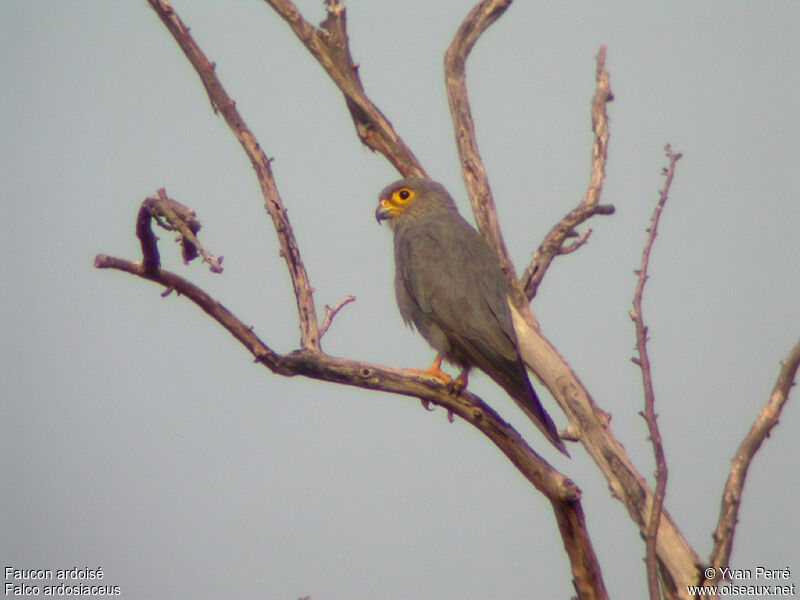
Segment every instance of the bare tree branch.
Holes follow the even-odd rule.
[[[166,0],[148,0],[200,75],[215,110],[221,112],[253,163],[290,269],[301,320],[301,349],[288,355],[279,355],[266,346],[252,331],[220,304],[198,287],[172,273],[100,254],[95,263],[98,268],[114,268],[157,282],[188,297],[244,344],[256,358],[275,373],[290,376],[299,374],[328,381],[408,395],[439,405],[467,420],[491,439],[533,485],[549,499],[553,507],[565,547],[570,555],[575,585],[582,598],[606,598],[598,563],[586,529],[578,489],[534,452],[512,427],[477,397],[467,392],[455,394],[435,378],[407,371],[399,371],[327,356],[320,351],[319,336],[309,282],[290,226],[271,174],[269,163],[214,73],[214,65],[208,61],[189,35],[188,31]],[[289,1],[273,0],[272,4],[285,18],[343,91],[358,128],[359,116],[355,110],[364,108],[365,97],[347,49],[343,6],[336,0],[328,0],[328,18],[324,27],[325,44],[319,47],[323,34],[305,23]],[[398,138],[378,148],[406,175],[425,175],[413,157]],[[387,133],[394,135],[387,120],[375,109],[368,112],[370,126],[376,125],[381,134],[376,138],[385,142]],[[346,66],[351,75],[343,79],[337,66]],[[336,312],[329,309],[323,332]],[[361,136],[365,143],[373,144],[373,137]],[[354,93],[351,85],[355,82],[360,93]]]
[[[573,482],[554,469],[529,446],[517,431],[480,398],[465,390],[457,394],[437,378],[420,371],[396,369],[330,356],[316,350],[304,349],[284,355],[274,352],[246,325],[220,303],[196,285],[169,271],[148,272],[143,264],[101,254],[94,259],[96,268],[119,270],[154,282],[176,291],[193,302],[221,325],[259,361],[274,373],[285,376],[303,375],[310,378],[417,398],[435,404],[460,417],[478,429],[496,445],[516,467],[551,503],[561,532],[564,545],[571,557],[582,557],[573,567],[574,584],[581,598],[602,600],[606,598],[598,563],[589,538],[580,500],[580,491]]]
[[[800,340],[781,363],[782,367],[768,402],[761,410],[747,435],[742,442],[732,460],[732,467],[723,492],[718,526],[713,534],[714,545],[709,562],[720,573],[722,568],[728,567],[738,516],[742,494],[749,467],[755,455],[773,428],[778,424],[781,413],[789,397],[800,362]]]
[[[614,213],[614,205],[600,205],[599,201],[604,180],[609,134],[606,104],[614,99],[610,87],[609,76],[605,68],[606,49],[602,45],[596,57],[596,88],[592,103],[592,126],[595,136],[593,145],[590,183],[582,202],[550,230],[541,244],[533,254],[531,262],[521,277],[521,285],[526,297],[530,300],[535,296],[538,288],[547,270],[555,257],[578,248],[573,247],[565,252],[563,246],[566,240],[574,231],[577,226],[595,215],[610,215]]]
[[[471,11],[458,29],[445,54],[445,81],[457,148],[463,177],[478,228],[485,239],[496,251],[507,278],[516,284],[516,275],[500,230],[496,208],[491,191],[488,177],[478,150],[476,135],[467,93],[465,68],[468,55],[483,32],[505,13],[512,0],[482,0]]]
[[[348,295],[338,303],[335,307],[331,308],[329,305],[325,305],[326,316],[324,321],[320,328],[319,337],[321,338],[325,335],[337,313],[346,305],[357,300],[353,295]]]
[[[196,216],[195,211],[168,197],[165,190],[162,188],[157,191],[157,195],[146,198],[142,204],[137,222],[137,236],[140,240],[142,248],[144,264],[151,270],[160,268],[160,259],[156,243],[158,238],[153,234],[150,228],[150,219],[155,220],[159,226],[169,231],[176,231],[180,234],[178,239],[181,243],[183,259],[186,264],[200,255],[213,273],[222,273],[222,257],[216,258],[200,243],[196,236],[202,226]]]
[[[328,16],[318,29],[309,24],[302,16],[291,0],[266,0],[289,25],[300,40],[317,60],[343,94],[355,126],[357,134],[362,143],[373,151],[379,151],[405,177],[427,177],[426,173],[417,159],[397,134],[388,120],[366,95],[358,74],[358,65],[352,61],[346,30],[346,11],[342,0],[325,0]]]
[[[154,282],[176,291],[190,300],[220,324],[250,352],[258,362],[262,363],[274,373],[285,376],[303,375],[311,378],[424,399],[445,409],[473,424],[495,443],[535,486],[553,501],[575,502],[580,498],[580,492],[571,481],[552,468],[523,440],[521,436],[488,405],[475,395],[465,390],[457,394],[437,378],[422,371],[389,368],[330,356],[315,350],[305,349],[282,355],[275,352],[255,334],[252,327],[246,325],[225,307],[196,285],[174,273],[165,270],[149,273],[141,263],[101,254],[95,258],[96,268],[119,270]]]
[[[630,316],[635,325],[638,357],[631,360],[641,368],[645,401],[645,410],[642,414],[647,424],[656,464],[656,485],[645,533],[646,556],[645,560],[650,600],[660,600],[656,543],[666,489],[668,474],[655,408],[655,396],[652,380],[652,375],[647,347],[648,329],[644,324],[642,308],[642,296],[648,276],[649,257],[654,243],[661,213],[665,205],[675,170],[676,162],[681,158],[681,154],[673,154],[670,145],[665,148],[670,166],[665,170],[666,180],[653,214],[642,256],[640,269],[637,271],[638,279]]]
[[[651,494],[644,480],[631,463],[621,445],[616,441],[608,428],[608,415],[600,411],[566,362],[549,342],[543,338],[527,303],[523,303],[524,296],[521,292],[514,302],[524,315],[521,319],[528,331],[536,331],[527,342],[533,352],[524,358],[536,375],[548,388],[568,415],[572,423],[580,423],[580,437],[590,454],[606,476],[613,492],[626,506],[633,520],[642,529],[646,520],[646,510]],[[597,89],[593,102],[593,123],[596,135],[593,153],[592,183],[582,205],[564,219],[571,220],[562,236],[568,238],[573,228],[593,214],[611,214],[614,207],[597,204],[604,170],[608,132],[605,104],[612,98],[604,65],[605,51],[598,52]],[[699,559],[668,515],[664,511],[659,539],[659,555],[675,582],[692,583],[696,581]],[[336,70],[330,64],[330,51],[321,49],[317,31],[305,22],[291,3],[286,0],[267,0],[287,21],[304,44],[317,59],[342,90]],[[534,291],[543,273],[543,269],[536,269]],[[387,156],[391,163],[397,165],[395,157]],[[553,257],[546,258],[542,261],[548,266]],[[543,368],[542,375],[536,371]]]
[[[100,255],[95,262],[99,268],[115,268],[162,284],[187,296],[233,334],[257,359],[274,372],[285,376],[302,375],[317,379],[422,398],[464,418],[490,438],[518,468],[553,504],[564,544],[570,555],[578,593],[583,597],[605,597],[605,590],[590,583],[601,580],[580,509],[579,494],[574,484],[547,465],[492,409],[467,391],[456,397],[434,377],[327,356],[319,350],[319,331],[313,305],[312,292],[289,222],[271,175],[268,161],[214,74],[214,66],[203,56],[166,0],[149,0],[201,77],[215,110],[221,112],[253,163],[291,275],[301,321],[301,350],[283,356],[272,351],[250,329],[204,292],[178,276],[155,267]],[[564,359],[543,336],[526,303],[520,320],[531,333],[519,335],[528,345],[524,359],[553,394],[570,419],[569,428],[582,443],[608,479],[612,493],[624,502],[633,521],[645,532],[653,512],[654,496],[610,431],[608,415],[600,410]],[[328,15],[320,30],[306,23],[290,0],[266,0],[288,23],[342,92],[362,143],[382,153],[405,176],[425,176],[424,170],[381,113],[366,97],[348,47],[344,9],[341,0],[326,0]],[[590,184],[582,203],[549,232],[522,278],[525,295],[532,299],[553,257],[573,251],[585,243],[590,230],[582,232],[575,243],[565,247],[565,240],[576,235],[575,228],[594,214],[612,214],[614,207],[599,205],[607,153],[608,129],[605,106],[612,98],[604,65],[605,51],[602,47],[597,57],[597,86],[592,105],[592,119],[595,136]],[[666,512],[662,511],[655,545],[663,577],[677,584],[696,582],[698,559]],[[451,69],[461,70],[460,86],[466,99],[463,71],[467,55],[482,32],[507,9],[509,2],[484,0],[474,9],[451,44]],[[477,150],[468,102],[457,113],[468,118],[468,129],[456,128],[457,144],[465,143],[462,168],[468,155],[478,163],[469,162],[471,176],[486,183],[484,197],[491,201],[491,193]],[[481,187],[465,175],[471,196]],[[460,131],[471,132],[462,140]]]
[[[486,29],[502,16],[511,4],[511,0],[482,0],[475,6],[462,23],[446,51],[444,63],[446,87],[462,174],[478,228],[484,238],[496,251],[502,268],[512,290],[518,290],[519,283],[499,226],[498,217],[487,174],[480,155],[466,87],[466,60],[474,45]],[[580,531],[584,531],[583,523],[568,523],[559,517],[559,525],[571,565],[575,588],[580,598],[607,598],[599,566],[586,536],[586,552],[568,545],[565,533],[580,525]],[[527,304],[524,309],[533,320]],[[585,241],[585,236],[583,241],[576,245],[575,249]]]
[[[301,329],[301,344],[303,348],[319,349],[319,338],[317,317],[312,296],[313,292],[285,209],[273,179],[270,163],[254,136],[236,109],[235,103],[225,91],[215,73],[215,65],[209,61],[190,35],[188,28],[184,25],[167,0],[148,0],[151,6],[172,35],[198,74],[208,94],[214,109],[222,114],[227,124],[242,146],[254,168],[265,202],[265,208],[273,221],[281,247],[281,253],[288,267],[296,299]]]
[[[607,480],[612,495],[624,504],[633,522],[645,533],[653,499],[653,495],[645,480],[637,470],[610,428],[610,415],[599,408],[569,364],[544,336],[525,305],[520,308],[510,304],[512,309],[512,315],[523,361],[533,374],[550,392],[570,421],[568,431],[571,437],[577,437]],[[697,582],[699,558],[682,534],[667,512],[662,510],[657,541],[657,552],[659,560],[676,586],[691,585]]]

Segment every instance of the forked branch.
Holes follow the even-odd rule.
[[[325,334],[331,325],[334,318],[344,306],[356,300],[355,296],[348,295],[332,308],[328,305],[325,305],[325,309],[326,315],[325,319],[320,327],[319,334],[321,339]]]
[[[167,196],[164,188],[157,190],[157,195],[146,198],[142,204],[137,219],[136,234],[140,241],[143,257],[143,265],[148,272],[154,272],[160,268],[160,257],[157,246],[158,239],[152,231],[152,220],[165,230],[178,232],[185,264],[200,255],[214,273],[222,273],[222,257],[214,258],[199,241],[196,236],[201,227],[200,222],[196,217],[196,213],[191,209]]]
[[[273,221],[281,248],[281,254],[289,270],[298,309],[301,333],[301,344],[303,348],[319,349],[319,338],[317,317],[312,296],[313,292],[287,215],[273,178],[270,163],[255,137],[239,113],[234,102],[224,89],[215,72],[215,65],[205,56],[189,33],[189,29],[183,23],[167,0],[148,0],[151,6],[172,35],[198,74],[209,96],[213,109],[221,114],[246,153],[255,171],[265,203],[265,208]]]
[[[253,330],[202,289],[174,273],[159,269],[150,273],[143,264],[105,255],[98,255],[95,260],[95,267],[119,270],[155,282],[186,297],[219,323],[253,355],[255,359],[273,372],[285,376],[302,375],[314,379],[418,398],[441,407],[468,422],[490,439],[516,467],[550,502],[560,529],[564,546],[573,560],[583,557],[584,565],[576,574],[574,584],[582,599],[606,600],[598,564],[588,534],[580,500],[580,491],[573,482],[554,469],[527,444],[517,431],[477,396],[465,390],[458,394],[438,379],[422,372],[394,369],[362,362],[333,357],[312,349],[305,349],[283,355],[275,352],[261,340]]]
[[[285,376],[301,375],[315,379],[423,399],[441,407],[470,423],[487,436],[531,482],[541,492],[555,505],[579,505],[580,492],[571,481],[554,469],[530,447],[513,427],[506,422],[488,405],[475,395],[465,390],[455,395],[451,388],[436,378],[423,372],[396,369],[330,356],[316,350],[304,349],[287,354],[278,354],[260,339],[251,326],[247,325],[201,288],[176,274],[162,269],[150,273],[141,263],[101,254],[94,259],[96,268],[119,270],[159,284],[189,299],[223,327],[251,353],[256,360],[274,373]]]
[[[426,173],[415,156],[396,133],[388,120],[366,95],[358,74],[358,65],[351,57],[346,29],[346,10],[342,0],[325,0],[327,16],[320,29],[314,27],[306,21],[291,0],[266,0],[287,23],[341,91],[344,97],[358,136],[362,143],[373,151],[378,151],[405,177],[425,177]]]
[[[579,247],[574,244],[564,247],[567,239],[574,236],[576,227],[595,215],[612,215],[615,209],[613,205],[603,205],[599,203],[605,176],[605,167],[607,160],[609,133],[608,120],[606,109],[607,103],[613,100],[608,73],[605,68],[606,48],[602,45],[596,57],[596,87],[592,102],[591,118],[594,135],[589,185],[586,193],[580,204],[551,229],[532,256],[531,262],[521,277],[521,285],[526,297],[530,300],[534,298],[545,274],[555,257],[572,252]],[[582,245],[592,230],[587,230],[579,235],[578,243]]]

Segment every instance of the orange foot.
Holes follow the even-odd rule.
[[[442,354],[437,356],[429,368],[425,370],[409,368],[405,370],[413,372],[432,376],[438,379],[447,385],[451,385],[453,381],[452,378],[441,370],[441,364],[443,360]]]
[[[415,373],[419,373],[432,376],[438,379],[448,386],[453,385],[454,380],[448,375],[441,370],[441,364],[443,360],[443,355],[438,354],[431,365],[427,370],[413,369],[406,369]],[[436,409],[430,407],[430,402],[427,400],[421,399],[422,406],[427,410],[432,411]]]

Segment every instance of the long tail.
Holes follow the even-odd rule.
[[[533,422],[542,432],[549,441],[565,456],[571,457],[558,433],[557,429],[553,421],[549,415],[544,409],[536,393],[531,384],[523,367],[523,377],[527,388],[524,392],[521,390],[517,393],[512,394],[512,397]]]
[[[557,429],[552,419],[544,409],[528,378],[527,372],[521,358],[517,362],[505,361],[503,367],[496,370],[490,375],[497,383],[501,385],[545,436],[561,453],[568,457],[571,457],[559,435]],[[501,366],[496,364],[495,368]]]

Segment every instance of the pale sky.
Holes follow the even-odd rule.
[[[139,260],[133,224],[140,202],[159,188],[199,213],[202,241],[224,260],[225,273],[214,276],[198,262],[185,267],[170,234],[161,233],[162,264],[203,287],[281,353],[298,347],[299,331],[289,279],[249,161],[210,104],[194,71],[146,2],[6,2],[0,3],[0,174],[3,181],[0,261],[0,563],[17,568],[103,567],[104,584],[119,585],[124,598],[429,599],[568,598],[575,591],[549,504],[484,437],[461,421],[449,424],[443,411],[426,412],[412,399],[271,374],[191,303],[138,278],[92,268],[97,252]],[[632,363],[635,330],[628,316],[646,227],[661,185],[665,142],[683,154],[654,248],[644,307],[664,446],[670,470],[666,507],[703,560],[708,556],[730,458],[774,386],[780,363],[800,336],[798,169],[800,162],[800,4],[795,2],[537,3],[518,1],[479,41],[468,64],[468,81],[480,148],[490,177],[506,241],[520,273],[548,229],[580,200],[588,183],[591,143],[589,112],[597,48],[606,43],[612,91],[609,163],[602,201],[616,205],[616,215],[593,220],[589,245],[553,264],[532,307],[546,335],[571,364],[601,408],[613,414],[612,429],[642,473],[652,480],[653,462],[643,419],[640,373]],[[397,367],[426,367],[435,353],[401,321],[394,299],[391,233],[374,222],[377,193],[398,176],[383,158],[360,146],[340,94],[281,19],[264,2],[176,0],[173,4],[217,69],[220,78],[269,156],[315,291],[318,312],[351,293],[358,299],[340,313],[322,343],[329,354]],[[452,136],[442,75],[442,54],[473,1],[352,2],[347,5],[350,42],[366,90],[433,177],[446,185],[471,221]],[[800,581],[798,389],[753,464],[745,491],[731,567],[791,568],[793,582]],[[559,456],[497,386],[476,372],[469,387],[515,425],[530,443],[582,489],[587,522],[611,598],[645,598],[644,544],[583,448],[570,444],[571,461]],[[311,24],[325,19],[321,0],[298,3]],[[542,399],[559,427],[566,419],[540,385]]]

